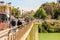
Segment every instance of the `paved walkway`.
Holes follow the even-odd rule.
[[[16,37],[12,39],[15,40],[25,40],[31,29],[33,25],[32,23],[27,23],[29,24],[24,25],[24,27],[20,28],[17,32],[12,35],[13,36],[14,36]],[[8,34],[9,30],[13,29],[11,28],[1,31],[0,32],[0,40],[8,40],[7,37],[8,39]],[[9,35],[9,40],[10,40],[11,35]],[[11,33],[10,32],[10,34],[11,34]]]

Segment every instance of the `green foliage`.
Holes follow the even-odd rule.
[[[54,13],[54,19],[58,19],[58,18],[60,15],[60,8],[55,8]]]
[[[55,19],[60,19],[60,4],[58,3],[53,2],[49,3],[45,3],[41,5],[41,6],[46,12],[48,16],[48,18],[52,19],[50,18]]]
[[[60,32],[60,28],[57,28],[60,26],[59,24],[60,24],[60,23],[54,23],[53,24],[46,22],[41,23],[43,24],[38,25],[39,32],[42,33],[59,33]],[[59,26],[58,26],[58,25],[59,25]]]
[[[46,12],[43,8],[39,8],[36,12],[34,16],[36,18],[41,19],[39,18],[44,19],[48,16],[47,15]]]
[[[60,3],[60,0],[57,0],[58,3]]]
[[[19,10],[16,8],[12,8],[12,14],[15,18],[20,17],[21,13],[20,15],[20,10]]]
[[[31,19],[32,21],[34,19],[33,14],[34,16],[34,11],[32,12],[27,12],[27,13],[22,15],[22,18],[25,18],[29,20]]]
[[[32,13],[30,14],[26,13],[28,14],[23,14],[22,17],[29,18],[33,18],[33,14]]]

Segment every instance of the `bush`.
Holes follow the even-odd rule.
[[[60,32],[60,28],[59,27],[58,29],[56,24],[58,23],[53,23],[53,24],[46,22],[41,23],[43,24],[38,25],[39,34],[40,33],[48,33],[46,32],[50,33],[54,33],[58,32],[59,33]],[[56,25],[56,29],[55,27]]]

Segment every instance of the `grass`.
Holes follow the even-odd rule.
[[[60,40],[60,33],[39,33],[39,40]]]

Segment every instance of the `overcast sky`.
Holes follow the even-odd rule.
[[[6,3],[11,2],[13,6],[18,7],[20,7],[20,9],[29,10],[33,10],[31,9],[35,10],[38,9],[41,4],[47,2],[56,2],[58,0],[0,0],[1,1],[5,1]]]

